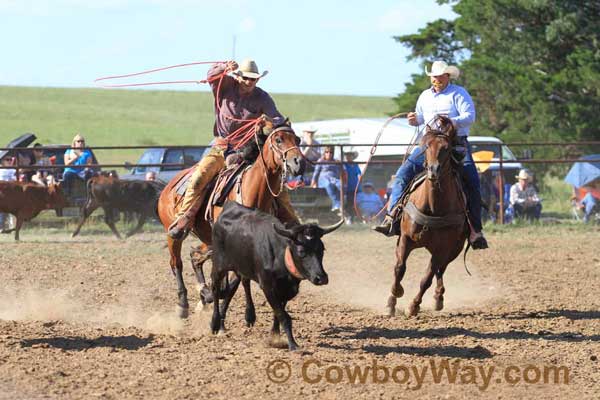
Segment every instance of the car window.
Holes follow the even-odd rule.
[[[184,159],[186,166],[187,167],[191,166],[197,163],[202,157],[204,153],[205,148],[195,148],[191,149],[184,149]]]
[[[162,150],[158,149],[149,149],[141,156],[138,162],[140,164],[159,164],[161,161]],[[147,167],[139,166],[134,168],[134,174],[141,174],[152,171],[159,172],[160,168],[159,166],[151,167]]]
[[[167,151],[164,158],[163,163],[168,164],[180,164],[184,163],[184,153],[183,149],[172,149]],[[164,171],[175,170],[179,170],[183,168],[180,166],[164,166],[163,169]]]
[[[498,144],[490,143],[471,143],[472,153],[475,153],[481,151],[490,151],[494,153],[493,158],[495,159],[499,159],[499,148]],[[505,145],[501,145],[503,157],[503,161],[512,161],[516,160],[516,158],[509,148]]]

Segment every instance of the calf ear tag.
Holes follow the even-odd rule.
[[[284,258],[286,267],[290,273],[290,274],[296,278],[301,280],[305,278],[299,273],[299,272],[296,266],[291,253],[290,247],[288,246],[285,251],[285,256]]]

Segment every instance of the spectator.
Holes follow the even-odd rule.
[[[319,164],[317,164],[312,177],[311,187],[325,188],[332,202],[332,206],[331,211],[335,212],[339,212],[340,208],[340,194],[341,182],[340,180],[341,172],[339,164],[335,163],[333,156],[334,149],[333,146],[326,146],[323,153],[323,156],[318,160]]]
[[[591,182],[587,184],[581,188],[581,195],[583,196],[578,204],[576,204],[577,208],[583,211],[583,222],[586,223],[593,221],[595,213],[600,213],[600,197],[597,196],[600,194],[600,179]],[[573,198],[576,202],[578,190],[574,187],[574,194]]]
[[[147,171],[145,175],[145,180],[148,181],[156,181],[157,178],[156,173],[155,171]]]
[[[63,177],[64,190],[67,196],[72,195],[73,182],[77,180],[86,181],[91,177],[91,171],[86,167],[74,168],[70,166],[80,166],[92,164],[93,160],[92,154],[89,149],[85,149],[85,139],[78,133],[73,139],[72,144],[72,148],[66,150],[64,154],[64,165],[68,167],[64,168]]]
[[[355,213],[354,196],[357,186],[358,188],[357,192],[360,193],[361,189],[358,184],[361,173],[360,167],[354,161],[358,156],[358,151],[350,151],[348,152],[344,152],[345,161],[343,165],[345,176],[345,196],[346,201],[345,205],[346,219],[346,223],[348,224],[352,223],[352,219],[356,216]]]
[[[535,189],[531,184],[532,176],[526,169],[522,169],[516,177],[518,182],[513,185],[510,190],[510,203],[514,210],[515,217],[520,218],[525,218],[529,220],[536,220],[540,218],[542,206],[541,201]]]
[[[13,168],[4,168],[0,170],[0,181],[16,181],[16,170]],[[9,214],[5,213],[0,213],[0,233],[5,233],[7,229],[5,225],[7,222]],[[14,165],[14,158],[6,156],[0,160],[0,165],[3,167],[10,167]]]
[[[494,180],[491,174],[483,173],[479,175],[480,179],[480,185],[482,204],[482,220],[486,220],[495,221],[496,217],[497,206],[499,195],[496,185],[494,184]]]
[[[380,211],[382,211],[385,205],[379,194],[376,193],[374,186],[371,182],[365,182],[363,185],[362,192],[358,193],[356,201],[359,209],[364,219],[372,219],[376,217],[380,222],[382,218],[384,213]]]
[[[317,162],[321,157],[321,151],[320,147],[308,147],[311,145],[317,146],[321,143],[314,139],[314,135],[317,130],[312,128],[308,128],[303,131],[303,136],[300,143],[300,147],[303,155],[311,162]]]

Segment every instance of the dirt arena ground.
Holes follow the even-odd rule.
[[[194,311],[185,322],[175,318],[176,288],[160,232],[144,233],[121,243],[110,236],[95,235],[86,229],[74,240],[64,231],[22,231],[22,242],[17,244],[4,234],[0,241],[0,399],[113,399],[284,398],[347,399],[370,398],[437,398],[441,399],[486,398],[597,398],[600,391],[600,308],[599,294],[600,230],[563,227],[524,227],[488,234],[492,248],[482,252],[470,252],[467,259],[472,276],[467,275],[460,260],[453,263],[446,274],[446,308],[439,313],[432,310],[433,289],[426,294],[420,316],[408,320],[404,315],[388,318],[383,310],[392,283],[395,240],[385,239],[363,227],[345,227],[326,237],[325,266],[330,275],[330,285],[317,288],[304,281],[300,294],[290,305],[296,338],[302,349],[294,353],[265,346],[271,323],[271,311],[255,285],[258,323],[252,328],[244,327],[242,291],[234,299],[224,335],[214,336],[208,332],[209,311]],[[401,308],[414,296],[428,259],[426,251],[416,251],[409,260]],[[186,281],[192,302],[197,302],[196,286],[186,254]]]

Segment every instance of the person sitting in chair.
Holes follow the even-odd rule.
[[[311,187],[316,188],[325,188],[328,195],[332,202],[331,212],[339,212],[340,208],[340,204],[341,172],[339,164],[335,162],[333,155],[334,151],[333,146],[326,146],[324,150],[323,155],[316,166],[313,175],[311,183]]]
[[[518,181],[517,183],[513,184],[510,190],[510,203],[514,210],[515,217],[520,218],[525,218],[529,220],[538,220],[540,217],[542,207],[540,199],[533,185],[531,184],[532,176],[526,169],[522,169],[516,177]]]
[[[63,188],[65,193],[68,196],[72,194],[73,182],[77,180],[87,181],[91,177],[92,173],[89,168],[85,167],[74,168],[74,166],[83,166],[93,164],[93,156],[90,150],[85,148],[85,140],[83,136],[79,134],[76,134],[72,142],[72,147],[66,150],[64,154],[64,164],[66,167],[63,173]]]

